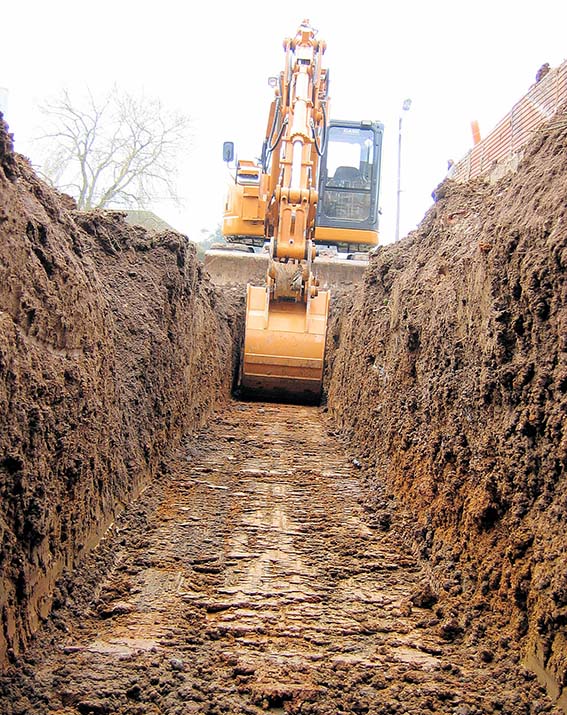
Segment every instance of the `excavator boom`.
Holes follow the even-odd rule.
[[[263,151],[262,170],[258,179],[258,209],[262,205],[261,188],[265,189],[264,239],[270,243],[265,287],[247,286],[245,342],[241,370],[241,385],[244,390],[264,395],[305,400],[318,400],[321,391],[329,297],[328,292],[319,292],[310,268],[316,252],[312,242],[318,197],[317,185],[320,150],[317,141],[325,131],[327,96],[326,72],[322,68],[321,58],[326,44],[319,41],[308,22],[304,21],[294,37],[284,40],[285,67],[276,83],[275,98],[271,108]],[[251,196],[243,186],[242,200]]]

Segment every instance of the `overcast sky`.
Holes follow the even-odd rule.
[[[241,158],[253,158],[259,154],[273,91],[267,85],[267,78],[280,72],[283,61],[282,38],[293,35],[303,18],[309,18],[329,47],[325,56],[331,79],[331,115],[338,119],[378,119],[385,123],[382,192],[382,242],[393,240],[396,208],[398,122],[404,98],[412,98],[412,107],[403,117],[401,235],[416,227],[431,203],[431,192],[444,177],[448,158],[458,160],[472,147],[471,120],[478,119],[482,135],[487,133],[529,88],[544,61],[555,67],[567,58],[567,2],[544,0],[526,7],[515,1],[479,0],[475,3],[450,0],[345,3],[313,0],[272,4],[263,0],[186,3],[162,0],[158,3],[100,0],[90,4],[67,0],[19,1],[3,14],[4,24],[0,49],[0,87],[8,90],[7,118],[18,150],[34,159],[33,136],[41,132],[37,104],[63,88],[102,91],[115,84],[128,90],[160,97],[166,105],[187,112],[193,119],[192,151],[181,158],[181,193],[186,207],[180,211],[168,202],[152,207],[179,230],[197,240],[203,228],[212,232],[221,219],[228,175],[221,156],[223,140],[234,140]]]

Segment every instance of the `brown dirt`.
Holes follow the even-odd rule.
[[[204,275],[193,248],[181,235],[170,233],[153,234],[127,226],[120,213],[76,213],[72,200],[54,191],[37,179],[27,162],[13,153],[9,137],[0,121],[0,663],[19,652],[38,625],[49,613],[54,582],[95,544],[116,514],[157,474],[166,453],[189,427],[200,423],[218,400],[228,397],[230,389],[235,312],[221,300]]]
[[[460,715],[487,713],[528,713],[532,704],[541,712],[552,712],[533,676],[518,669],[512,653],[495,661],[472,623],[464,628],[438,605],[416,560],[399,541],[394,511],[389,522],[363,507],[360,472],[337,441],[332,424],[318,408],[235,402],[214,417],[206,430],[187,438],[154,485],[118,521],[88,565],[73,578],[74,589],[33,648],[4,681],[2,704],[7,715],[45,711],[60,715],[114,713],[119,714],[256,713],[268,710],[275,713],[456,713]],[[107,572],[94,594],[86,588],[85,579],[94,569]]]
[[[328,404],[343,433],[355,448],[366,469],[370,491],[384,479],[389,489],[416,518],[411,533],[429,564],[436,589],[459,623],[473,622],[488,634],[498,652],[511,646],[548,682],[552,698],[559,697],[567,680],[567,559],[565,555],[567,416],[567,129],[564,113],[537,133],[516,173],[492,185],[479,180],[463,186],[449,181],[437,188],[437,200],[417,231],[396,245],[384,248],[372,261],[363,289],[352,308],[337,315],[329,333],[331,373],[328,379]],[[560,700],[567,709],[567,694]]]
[[[193,713],[419,713],[532,715],[567,710],[566,567],[564,525],[566,510],[567,321],[565,272],[567,260],[567,123],[563,114],[537,134],[517,172],[495,184],[445,182],[419,230],[373,258],[361,290],[335,291],[325,378],[327,406],[320,408],[227,402],[240,339],[243,294],[237,286],[215,291],[184,238],[171,232],[155,235],[126,225],[120,214],[77,214],[71,201],[41,184],[0,127],[0,580],[0,653],[10,662],[0,679],[0,706],[7,715]]]

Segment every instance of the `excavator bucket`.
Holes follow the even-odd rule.
[[[319,402],[322,388],[326,329],[330,292],[322,291],[307,303],[288,301],[270,301],[269,290],[264,287],[253,286],[249,284],[247,288],[246,329],[240,381],[243,392],[265,397],[310,402]]]

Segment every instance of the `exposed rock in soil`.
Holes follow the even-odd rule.
[[[37,178],[26,161],[15,154],[3,119],[0,126],[0,660],[20,651],[38,625],[50,613],[54,581],[94,546],[116,514],[158,473],[165,456],[188,428],[201,422],[215,403],[229,395],[232,377],[235,312],[213,289],[195,256],[195,250],[184,237],[171,231],[154,234],[127,225],[120,213],[74,211],[73,200],[49,188]]]
[[[396,245],[385,247],[371,261],[363,289],[352,307],[335,316],[329,342],[332,373],[328,379],[328,406],[367,470],[370,487],[380,477],[414,517],[413,536],[430,564],[436,593],[453,618],[448,636],[462,625],[493,633],[495,650],[518,647],[531,666],[546,679],[552,696],[559,697],[567,677],[567,538],[565,534],[567,500],[565,467],[567,460],[567,117],[563,113],[536,134],[517,172],[493,185],[478,180],[464,186],[447,180],[436,191],[437,200],[418,229]],[[567,708],[566,694],[560,704]]]

